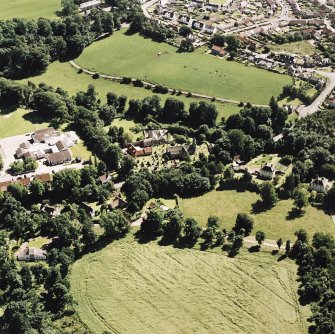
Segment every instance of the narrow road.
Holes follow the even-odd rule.
[[[318,71],[308,70],[308,72],[313,72],[323,76],[327,77],[327,81],[326,85],[323,90],[310,106],[303,106],[298,109],[299,114],[299,118],[302,118],[314,113],[317,112],[321,104],[325,101],[327,97],[335,88],[335,73],[329,72]]]
[[[151,0],[147,2],[142,5],[142,9],[145,16],[150,19],[151,17],[151,16],[148,11],[148,7],[149,8],[153,5],[159,1],[160,0]]]

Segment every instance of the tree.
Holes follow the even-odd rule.
[[[246,236],[250,235],[251,231],[252,231],[254,222],[252,218],[248,214],[244,213],[238,213],[238,216],[237,214],[235,225],[233,229],[237,235],[238,234],[240,233],[243,228],[244,231],[244,236]]]
[[[105,235],[113,239],[116,239],[124,236],[128,233],[130,226],[128,221],[121,210],[117,210],[103,216],[100,221],[101,226],[104,227],[105,231]]]
[[[220,218],[216,216],[210,216],[208,219],[207,223],[207,227],[213,228],[215,229],[219,228],[220,222]]]
[[[255,237],[255,238],[258,243],[260,249],[261,245],[265,239],[265,233],[262,231],[257,231]]]
[[[277,242],[278,250],[280,250],[283,243],[283,242],[282,238],[278,239]]]
[[[285,253],[287,256],[290,252],[291,248],[291,244],[290,240],[287,240],[286,242],[285,249]]]
[[[294,200],[294,204],[299,211],[301,212],[303,208],[307,206],[309,203],[309,195],[308,191],[304,188],[296,188],[294,191],[293,196]]]
[[[163,212],[160,208],[156,208],[149,211],[146,218],[143,221],[141,225],[141,232],[144,232],[143,233],[151,236],[154,237],[160,236],[163,232],[163,222],[164,216]]]
[[[180,240],[181,244],[186,246],[187,247],[193,247],[196,243],[201,233],[201,229],[195,219],[191,218],[187,218],[185,221],[184,226]]]
[[[272,207],[278,202],[278,198],[275,187],[273,185],[271,182],[264,182],[260,188],[260,197],[261,195],[263,205],[267,208],[271,208]]]
[[[174,241],[178,239],[179,238],[184,225],[181,215],[177,213],[173,213],[173,214],[169,219],[164,225],[164,234],[163,232],[164,237],[168,240]]]

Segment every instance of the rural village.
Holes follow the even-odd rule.
[[[47,4],[41,0],[2,0],[0,7],[0,333],[31,334],[193,333],[210,334],[252,333],[335,334],[335,0],[52,0]]]

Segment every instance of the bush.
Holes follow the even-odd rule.
[[[124,84],[130,84],[132,81],[132,79],[128,77],[123,77],[121,83]]]
[[[94,73],[92,76],[93,79],[98,79],[100,76],[100,74],[98,73]]]

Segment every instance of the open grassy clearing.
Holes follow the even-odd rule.
[[[3,20],[9,19],[16,18],[37,19],[41,17],[50,18],[55,16],[55,12],[61,8],[61,0],[0,0],[0,19]]]
[[[269,45],[269,46],[272,51],[290,53],[300,55],[312,55],[318,52],[318,51],[312,44],[307,41],[297,41],[299,42],[285,43],[281,45]]]
[[[92,152],[90,152],[82,142],[81,142],[70,148],[72,155],[73,158],[79,157],[84,160],[89,160],[92,155],[93,155]]]
[[[280,237],[286,239],[295,240],[294,232],[301,228],[305,228],[311,237],[316,232],[328,232],[335,235],[335,225],[332,221],[331,217],[327,215],[322,211],[310,206],[306,208],[304,216],[293,219],[288,218],[289,213],[293,207],[293,200],[283,200],[270,210],[258,214],[254,214],[253,217],[255,222],[253,234],[258,230],[264,231],[267,238],[276,240]],[[200,224],[205,225],[210,215],[216,215],[220,217],[222,221],[222,228],[230,229],[234,226],[237,213],[241,212],[252,213],[252,205],[260,198],[256,193],[246,192],[226,191],[213,191],[199,197],[181,200],[181,207],[186,217],[192,217],[199,221]]]
[[[36,129],[40,129],[48,126],[49,124],[46,119],[44,119],[37,114],[29,110],[22,109],[18,109],[15,111],[2,113],[0,111],[0,138],[3,138],[23,134],[27,132],[35,131]]]
[[[137,88],[130,85],[124,85],[113,81],[102,79],[93,79],[89,76],[85,74],[78,74],[76,70],[68,63],[55,62],[50,65],[44,74],[28,79],[33,83],[38,84],[42,82],[54,87],[61,87],[73,95],[82,90],[86,90],[88,85],[92,84],[95,86],[101,100],[104,104],[106,101],[106,93],[112,91],[118,95],[124,95],[131,99],[142,99],[148,96],[154,95],[154,93],[143,88]],[[238,113],[241,108],[234,104],[226,103],[214,102],[217,108],[219,114],[218,117],[218,122],[222,116],[226,118],[233,114]],[[190,102],[199,102],[199,99],[193,98],[188,98],[184,96],[179,96],[168,94],[158,94],[163,104],[168,97],[173,97],[184,102],[187,109],[188,109]],[[28,80],[21,80],[22,83],[27,83]]]
[[[126,36],[124,30],[120,30],[110,37],[95,43],[88,47],[76,61],[80,66],[104,73],[139,78],[166,85],[173,88],[216,96],[239,101],[247,101],[260,104],[267,104],[272,96],[278,96],[283,86],[292,82],[290,76],[277,74],[253,67],[248,67],[238,63],[214,58],[205,53],[203,47],[192,53],[177,53],[176,48],[164,43],[156,43],[148,39],[144,39],[138,35]]]
[[[44,237],[38,237],[29,241],[29,247],[34,247],[41,248],[45,245],[49,244],[52,240]]]
[[[193,333],[205,334],[290,333],[306,333],[306,318],[309,314],[309,309],[298,304],[297,298],[296,265],[290,261],[277,262],[277,258],[264,253],[252,254],[245,253],[234,259],[229,258],[222,253],[202,252],[192,249],[182,250],[169,247],[160,247],[155,242],[140,245],[131,236],[107,246],[103,250],[85,256],[73,265],[70,278],[73,297],[77,303],[75,307],[81,319],[93,333],[101,333],[105,331],[125,334],[129,333],[146,334],[155,333],[184,334]]]

